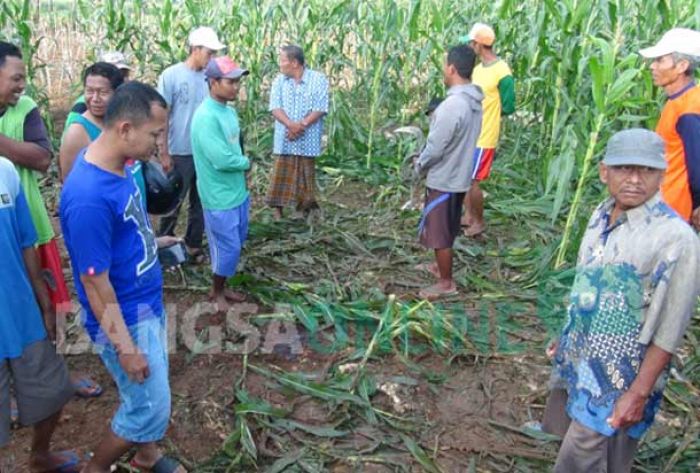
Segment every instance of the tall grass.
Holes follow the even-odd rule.
[[[560,297],[570,282],[571,272],[556,270],[572,263],[587,214],[604,193],[596,178],[596,163],[610,135],[626,126],[654,127],[662,99],[636,53],[672,26],[700,27],[700,3],[689,0],[480,0],[457,3],[447,0],[231,0],[94,0],[58,1],[3,0],[0,4],[0,36],[20,44],[27,59],[30,90],[44,112],[71,101],[77,93],[72,83],[84,65],[106,49],[124,50],[135,60],[135,76],[152,83],[165,67],[186,57],[186,35],[195,25],[213,25],[228,46],[228,53],[252,71],[245,81],[247,101],[238,105],[245,128],[247,148],[255,159],[268,159],[271,149],[271,119],[266,107],[270,83],[277,72],[277,47],[289,41],[303,46],[310,66],[328,74],[332,85],[332,98],[326,128],[329,142],[319,167],[341,179],[358,176],[375,184],[397,170],[405,154],[400,145],[386,140],[384,131],[414,122],[425,126],[423,110],[430,97],[445,94],[441,72],[446,50],[478,20],[493,24],[497,33],[497,52],[511,64],[516,81],[518,99],[516,116],[506,120],[494,177],[484,185],[497,198],[488,200],[495,226],[516,226],[505,248],[495,239],[487,252],[475,245],[459,248],[456,255],[468,270],[458,274],[460,284],[471,288],[470,298],[535,299],[547,330],[556,331],[561,317]],[[386,330],[373,332],[380,341],[402,353],[405,336],[424,337],[432,350],[449,353],[453,346],[440,346],[430,331],[436,316],[432,309],[380,297],[362,281],[340,286],[313,275],[315,285],[301,297],[285,286],[267,295],[258,287],[255,294],[265,305],[287,300],[304,326],[333,322],[341,334],[345,323],[365,319]],[[405,219],[389,210],[400,191],[385,185],[374,201],[357,206],[368,211],[386,205],[376,223],[360,212],[338,216],[295,240],[276,234],[266,236],[280,242],[270,256],[259,250],[252,257],[259,268],[272,268],[287,244],[295,251],[300,240],[318,250],[334,246],[339,261],[329,261],[327,254],[312,255],[313,267],[333,266],[337,274],[355,271],[357,264],[340,261],[358,251],[367,258],[371,248],[399,248],[409,237],[397,238]],[[364,377],[331,382],[312,391],[298,378],[250,366],[250,370],[322,399],[330,393],[350,399],[357,414],[388,425],[394,421],[369,406]],[[250,430],[267,422],[283,425],[282,415],[266,406],[255,406],[264,416],[238,406],[236,429],[227,442],[233,457],[224,462],[229,467],[255,461],[258,454]],[[652,443],[642,461],[656,467],[660,452],[671,458],[666,467],[672,469],[679,459],[692,464],[698,442],[690,454],[671,443]],[[422,447],[396,437],[428,471]],[[502,273],[501,263],[512,279],[498,287],[488,275]],[[480,347],[490,340],[476,340],[473,331],[464,341],[457,329],[453,337]],[[379,227],[381,238],[358,231],[360,225]],[[688,373],[697,373],[698,354],[689,357]],[[365,365],[375,345],[356,355]],[[311,452],[318,457],[328,456],[321,446]],[[240,405],[254,403],[239,391]],[[670,387],[680,393],[684,385],[677,382]],[[334,436],[337,432],[323,428],[323,436]],[[410,324],[396,324],[403,316]],[[691,341],[700,336],[694,327]],[[371,199],[358,193],[357,200]],[[408,253],[399,260],[410,261]]]
[[[601,194],[593,179],[596,160],[612,132],[629,125],[653,127],[659,109],[656,93],[635,51],[653,41],[671,26],[697,27],[700,23],[700,4],[691,1],[609,0],[569,0],[470,2],[456,7],[448,0],[375,0],[293,1],[139,0],[53,1],[5,0],[0,8],[0,30],[4,36],[18,41],[28,57],[29,75],[33,83],[48,58],[37,55],[42,42],[52,41],[41,29],[58,25],[92,45],[84,61],[93,59],[103,49],[127,50],[137,61],[137,75],[152,80],[168,65],[184,58],[186,33],[195,25],[209,24],[219,31],[231,53],[253,71],[246,81],[248,100],[241,111],[255,152],[267,153],[270,143],[270,120],[265,108],[270,81],[277,72],[276,59],[278,46],[286,42],[298,42],[306,50],[311,66],[327,73],[332,80],[333,96],[327,127],[329,136],[327,160],[342,160],[348,168],[396,166],[401,153],[389,153],[383,131],[390,126],[419,120],[422,108],[431,96],[444,94],[440,69],[446,49],[478,19],[495,25],[498,51],[512,66],[518,88],[518,114],[507,123],[501,160],[514,159],[548,205],[551,224],[562,225],[561,244],[555,262],[558,267],[571,260],[588,204]],[[41,96],[41,87],[35,87],[30,92]]]

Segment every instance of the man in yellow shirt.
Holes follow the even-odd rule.
[[[472,237],[480,234],[486,229],[483,214],[483,195],[479,183],[489,177],[499,137],[501,116],[513,114],[515,107],[515,91],[512,73],[508,65],[496,55],[493,49],[495,34],[492,28],[482,23],[475,23],[468,36],[460,38],[461,42],[467,42],[474,49],[480,60],[480,64],[475,67],[472,80],[474,84],[480,86],[484,94],[482,126],[474,156],[474,166],[472,174],[473,182],[464,199],[465,211],[461,224],[466,227],[465,235]]]

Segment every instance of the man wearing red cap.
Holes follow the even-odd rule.
[[[241,149],[240,135],[241,131],[238,116],[235,110],[227,106],[228,102],[237,99],[241,78],[249,73],[228,57],[220,57],[211,60],[205,70],[210,92],[196,111],[192,121],[192,146],[197,178],[197,186],[204,211],[204,222],[209,245],[213,276],[212,288],[210,296],[217,305],[217,309],[223,312],[227,310],[229,302],[241,302],[245,297],[225,287],[226,279],[234,275],[240,258],[242,246],[247,237],[249,208],[250,203],[245,174],[250,167],[250,162]]]
[[[465,198],[465,214],[462,220],[462,225],[468,227],[465,231],[465,236],[475,236],[480,234],[486,229],[483,214],[483,194],[480,188],[480,181],[487,179],[490,174],[499,138],[501,115],[511,115],[515,110],[515,94],[514,81],[509,66],[494,53],[493,46],[495,39],[495,34],[492,28],[482,23],[475,23],[467,37],[463,37],[462,41],[467,42],[475,51],[480,59],[480,63],[475,67],[472,80],[474,84],[480,86],[484,94],[483,107],[483,118],[481,132],[474,155],[474,164],[472,176],[473,182]]]

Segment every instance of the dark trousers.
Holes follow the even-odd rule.
[[[181,175],[183,179],[182,198],[179,204],[172,213],[166,216],[162,217],[160,223],[159,236],[168,235],[174,235],[179,213],[182,206],[189,191],[189,209],[185,239],[185,244],[191,248],[201,248],[203,239],[204,225],[203,212],[199,196],[196,185],[196,176],[193,158],[191,155],[176,155],[172,156],[174,167]]]

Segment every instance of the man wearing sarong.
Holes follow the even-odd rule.
[[[270,98],[269,108],[275,120],[273,153],[276,157],[270,185],[265,200],[266,204],[274,208],[276,220],[283,216],[283,208],[294,204],[297,211],[308,212],[318,207],[315,196],[315,158],[321,154],[321,141],[323,130],[323,120],[328,110],[329,96],[328,80],[324,74],[310,69],[306,66],[303,51],[298,45],[288,45],[281,48],[279,56],[280,73],[273,83]]]

